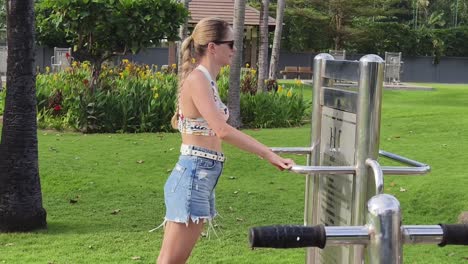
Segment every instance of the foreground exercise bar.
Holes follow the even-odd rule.
[[[324,248],[328,246],[351,245],[366,245],[369,263],[378,264],[401,264],[403,260],[403,244],[436,244],[440,246],[451,245],[468,245],[468,225],[460,224],[447,224],[415,226],[401,226],[401,215],[400,204],[396,198],[387,194],[378,194],[370,199],[367,204],[368,212],[365,226],[327,226],[321,225],[307,226],[282,225],[251,228],[249,234],[251,248],[258,247],[285,248],[312,247]]]
[[[252,248],[262,247],[277,248],[317,247],[317,244],[325,246],[336,246],[358,244],[367,245],[372,234],[367,226],[344,227],[338,226],[326,226],[320,225],[316,226],[288,225],[257,227],[251,228],[249,236],[250,244]],[[464,224],[441,224],[439,225],[407,225],[401,226],[402,240],[403,244],[438,244],[439,246],[452,245],[468,245],[468,225]],[[306,237],[307,234],[319,234],[323,233],[325,237],[322,238],[315,236]],[[298,243],[302,241],[302,246]],[[326,239],[322,242],[320,239]]]

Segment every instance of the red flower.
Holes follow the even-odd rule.
[[[70,56],[70,55],[67,51],[67,53],[65,55],[68,60]]]
[[[87,79],[83,79],[83,83],[84,85],[88,85],[89,81]]]
[[[54,111],[58,111],[57,112],[61,110],[63,108],[59,105],[57,105],[54,107]]]

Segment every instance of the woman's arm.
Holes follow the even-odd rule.
[[[282,170],[291,168],[294,163],[291,159],[286,159],[281,157],[272,151],[266,146],[256,140],[252,137],[238,130],[226,123],[223,116],[219,111],[214,101],[213,93],[207,80],[199,74],[192,74],[190,77],[190,96],[195,106],[203,118],[207,121],[209,125],[220,139],[243,150],[253,153],[264,159],[268,160],[273,165]]]

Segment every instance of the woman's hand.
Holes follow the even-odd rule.
[[[273,152],[271,152],[266,158],[269,162],[280,170],[287,170],[291,169],[291,167],[295,165],[295,162],[291,159],[282,157]]]

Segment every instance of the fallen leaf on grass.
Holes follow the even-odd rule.
[[[140,160],[136,161],[138,164],[140,164],[144,163],[144,160]]]
[[[232,193],[237,194],[238,194],[238,191],[235,191]]]
[[[395,182],[391,182],[390,185],[392,187],[394,187],[396,185]]]
[[[401,187],[400,188],[400,192],[406,192],[407,190],[405,188]]]
[[[234,180],[232,179],[236,179],[236,177],[232,176],[230,176],[229,179]]]
[[[236,218],[236,222],[237,221],[241,222],[245,220],[242,218]]]
[[[141,257],[139,256],[134,256],[130,259],[135,260],[141,260]]]
[[[54,147],[49,147],[50,152],[51,151],[58,152],[58,150]]]
[[[113,211],[110,213],[113,215],[119,214],[118,213],[122,210],[118,209],[117,209]]]

